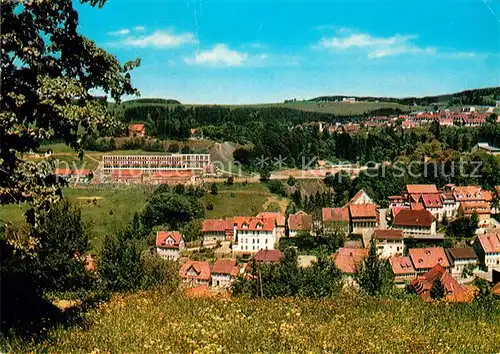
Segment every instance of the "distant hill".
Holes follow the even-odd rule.
[[[359,96],[345,96],[341,95],[331,96],[322,96],[311,99],[308,101],[315,102],[332,102],[341,101],[345,98],[354,98],[358,101],[367,102],[388,102],[397,103],[405,105],[412,105],[427,106],[436,104],[452,106],[457,105],[495,105],[495,100],[500,100],[500,87],[491,87],[489,88],[484,88],[468,90],[455,93],[432,96],[418,97],[407,97],[403,98],[385,97]]]
[[[140,99],[136,99],[124,101],[124,104],[181,104],[181,102],[177,100],[173,99],[153,98],[138,98]]]

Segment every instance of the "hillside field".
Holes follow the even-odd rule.
[[[82,188],[71,189],[66,187],[63,191],[63,196],[80,207],[82,211],[82,219],[89,226],[91,246],[95,249],[100,246],[100,242],[107,233],[112,233],[127,225],[132,219],[134,213],[140,211],[146,202],[154,187],[148,186],[123,186],[122,188],[108,189]],[[0,222],[5,223],[9,222],[16,223],[24,222],[24,218],[23,213],[27,205],[6,205],[0,207]]]
[[[333,299],[317,300],[292,299],[256,300],[219,298],[215,299],[199,299],[187,298],[180,294],[167,295],[160,291],[149,291],[123,296],[116,296],[109,302],[85,315],[86,323],[72,328],[51,330],[45,340],[37,344],[17,342],[9,348],[12,352],[84,353],[356,353],[494,353],[500,351],[500,314],[497,307],[492,310],[486,310],[474,304],[423,303],[419,298],[408,298],[403,300],[364,298],[354,294],[344,295]]]

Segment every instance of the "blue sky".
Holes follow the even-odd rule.
[[[183,103],[253,103],[277,102],[292,98],[301,99],[333,94],[392,96],[426,95],[452,92],[465,89],[500,85],[500,2],[496,0],[377,0],[308,1],[292,0],[257,1],[163,0],[109,0],[102,10],[79,4],[80,31],[123,61],[142,58],[142,65],[132,73],[133,81],[144,97],[178,98]]]

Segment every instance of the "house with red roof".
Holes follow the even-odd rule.
[[[491,213],[490,205],[485,202],[466,202],[462,201],[459,206],[458,215],[461,217],[472,217],[474,214],[478,215],[480,227],[484,227],[488,224],[490,219]]]
[[[457,282],[457,280],[452,277],[441,264],[437,264],[430,269],[430,270],[414,279],[410,284],[413,289],[417,292],[424,301],[431,301],[431,290],[435,281],[439,280],[443,286],[445,293],[444,300],[451,302],[467,302],[472,301],[472,294],[464,287]]]
[[[145,125],[143,124],[130,124],[128,127],[129,137],[144,137],[146,136],[146,132]]]
[[[411,259],[407,256],[403,256],[400,254],[395,254],[389,258],[389,263],[391,267],[394,276],[394,280],[397,286],[401,286],[410,281],[414,279],[417,275],[416,271],[412,263]]]
[[[172,260],[174,261],[180,258],[180,253],[185,247],[185,243],[183,235],[178,231],[158,231],[156,238],[156,250],[159,255],[164,259]]]
[[[364,234],[368,233],[371,234],[375,228],[379,226],[379,206],[374,204],[353,204],[348,206],[349,210],[350,222],[350,226],[351,232],[359,234]]]
[[[91,180],[92,178],[92,171],[89,169],[78,169],[60,168],[56,168],[54,172],[54,174],[58,177],[65,178],[68,182],[72,183],[83,182],[87,182]]]
[[[368,249],[362,248],[353,248],[341,247],[332,255],[332,259],[336,266],[344,275],[344,279],[346,284],[353,285],[354,283],[353,276],[361,265],[363,260],[368,254]]]
[[[182,265],[179,271],[179,275],[181,279],[183,285],[193,287],[197,286],[204,285],[208,286],[210,282],[211,277],[211,273],[210,264],[205,261],[197,261],[189,260]]]
[[[497,268],[500,269],[500,232],[492,232],[477,236],[474,242],[474,248],[478,257],[479,261],[481,265],[485,270],[490,271]]]
[[[278,239],[285,236],[286,218],[281,212],[261,212],[256,215],[257,218],[270,218],[274,220]]]
[[[442,219],[444,212],[443,204],[441,198],[439,194],[423,194],[420,199],[420,201],[422,204],[425,210],[429,211],[434,217],[435,219],[439,221]]]
[[[142,183],[143,179],[143,171],[135,169],[116,169],[111,172],[111,178],[114,183],[136,184],[141,183]]]
[[[255,253],[262,249],[267,250],[274,250],[278,239],[276,223],[274,218],[247,217],[239,216],[233,218],[233,223],[235,230],[235,239],[236,243],[233,244],[233,252],[236,252],[248,254]]]
[[[345,206],[356,205],[371,204],[375,204],[369,195],[362,189],[356,193],[356,194]]]
[[[274,250],[269,250],[261,249],[251,258],[244,268],[247,273],[251,272],[254,264],[265,264],[280,263],[284,256],[282,252],[278,249]]]
[[[207,244],[215,243],[218,241],[223,241],[227,240],[232,241],[234,238],[234,227],[233,220],[230,218],[226,219],[204,219],[202,223],[203,242]]]
[[[211,269],[212,287],[222,289],[229,289],[240,272],[240,270],[235,259],[217,259]]]
[[[407,200],[403,196],[397,195],[399,196],[389,196],[388,198],[389,204],[389,208],[399,207],[403,207],[407,206]]]
[[[417,273],[420,274],[428,271],[437,264],[441,265],[445,269],[450,269],[450,264],[443,248],[441,247],[430,247],[428,248],[415,248],[409,249],[408,253],[410,258]]]
[[[443,238],[443,236],[436,235],[437,231],[436,221],[433,215],[428,210],[415,210],[403,209],[394,217],[393,224],[393,228],[402,230],[405,237],[411,237],[424,239],[437,238]]]
[[[290,214],[288,218],[288,225],[289,237],[296,237],[298,233],[307,233],[311,234],[313,227],[313,220],[312,216],[302,211],[298,211],[298,212],[294,214]]]
[[[373,235],[379,255],[383,258],[388,258],[394,255],[399,254],[403,254],[405,248],[403,231],[398,229],[375,229]]]
[[[448,191],[447,192],[441,193],[440,196],[443,206],[443,216],[445,216],[449,219],[454,218],[457,216],[459,207],[459,203],[456,201],[454,196],[452,192]]]

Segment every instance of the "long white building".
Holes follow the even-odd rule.
[[[164,155],[103,155],[102,159],[103,173],[110,173],[117,170],[136,170],[156,172],[162,171],[181,170],[189,170],[202,172],[208,170],[211,166],[210,154],[166,154]]]

